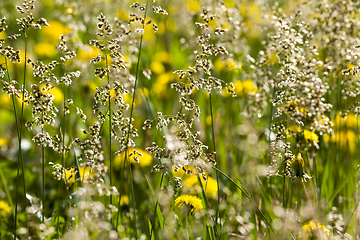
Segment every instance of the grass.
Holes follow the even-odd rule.
[[[126,1],[72,1],[50,2],[45,0],[16,2],[5,0],[0,4],[0,16],[7,16],[0,22],[0,79],[2,86],[0,97],[0,179],[0,239],[232,239],[355,239],[359,230],[358,199],[359,152],[358,89],[359,70],[357,58],[358,35],[360,22],[355,1],[344,4],[340,1],[309,1],[301,5],[295,1],[263,2],[229,0],[219,1],[144,1],[137,3]]]

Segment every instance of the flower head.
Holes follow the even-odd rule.
[[[315,141],[317,143],[319,142],[319,138],[317,134],[311,131],[305,130],[304,131],[304,138],[307,140],[311,141]]]
[[[5,216],[9,213],[11,212],[11,208],[10,207],[6,202],[2,201],[0,201],[0,216]]]
[[[129,149],[129,153],[128,160],[129,160],[131,164],[138,164],[142,167],[145,167],[150,165],[152,161],[152,155],[140,149],[134,148],[136,149]],[[122,167],[124,166],[125,152],[123,152],[119,155],[116,155],[115,160],[114,158],[114,163],[117,168]]]
[[[201,183],[203,188],[205,192],[208,197],[213,197],[213,198],[217,196],[217,192],[218,188],[217,181],[209,176],[208,176],[206,180],[204,180],[201,176],[200,179]],[[184,183],[186,188],[192,192],[201,192],[201,189],[198,183],[198,177],[195,175],[191,175],[191,176],[185,179]]]
[[[305,224],[304,224],[300,233],[299,234],[299,239],[316,239],[320,236],[317,235],[319,234],[315,223],[312,221],[310,221]],[[320,230],[320,234],[322,235],[322,239],[329,239],[326,237],[330,237],[330,231],[326,226],[319,224],[318,225],[318,226]]]
[[[198,197],[191,195],[180,195],[175,201],[175,206],[181,209],[185,206],[186,207],[189,209],[189,213],[191,214],[194,212],[200,212],[203,208],[202,201]]]
[[[294,154],[291,160],[288,165],[290,168],[290,173],[293,178],[299,178],[306,181],[306,179],[311,178],[305,173],[304,168],[304,160],[302,157],[301,153],[297,153],[299,154],[296,156]]]
[[[93,169],[89,170],[89,166],[85,168],[81,166],[80,165],[79,170],[81,181],[83,181],[83,184],[86,184],[88,178],[93,178],[95,174],[94,170]],[[65,175],[64,180],[67,185],[68,185],[67,188],[68,188],[76,181],[75,176],[76,172],[77,172],[75,167],[70,168],[65,170]]]

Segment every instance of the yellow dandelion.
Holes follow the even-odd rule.
[[[206,180],[206,182],[201,176],[200,179],[201,183],[203,188],[205,192],[208,197],[216,197],[217,195],[217,187],[218,189],[217,181],[214,179],[208,176]],[[185,179],[184,184],[185,190],[187,190],[191,192],[199,193],[202,191],[201,188],[198,184],[198,177],[194,175],[191,175],[191,176]]]
[[[129,149],[129,154],[128,159],[129,159],[131,164],[135,164],[136,166],[138,163],[141,167],[145,167],[150,165],[152,161],[152,155],[151,155],[143,150],[136,148],[134,149]],[[117,168],[119,168],[124,166],[125,152],[123,152],[119,155],[116,155],[116,156],[114,160],[114,166]]]
[[[159,61],[163,63],[170,63],[172,59],[171,53],[170,55],[167,51],[161,51],[157,53],[156,53],[153,59],[157,61]]]
[[[52,94],[54,97],[54,102],[58,104],[62,103],[64,99],[64,95],[61,90],[57,87],[56,86],[52,86],[46,87],[46,84],[41,84],[39,87],[42,92],[42,93],[47,94]]]
[[[237,96],[240,97],[247,97],[248,95],[256,93],[258,89],[257,88],[257,87],[252,80],[249,79],[244,81],[239,80],[234,82],[233,83],[235,89],[230,89],[232,90],[234,90]],[[227,91],[225,92],[224,90],[223,94],[226,98],[227,97],[231,96]],[[230,88],[230,86],[228,87]]]
[[[164,73],[165,69],[163,65],[160,61],[155,61],[157,60],[153,61],[152,60],[150,67],[151,71],[154,73],[159,75],[160,74]]]
[[[305,130],[304,131],[304,137],[305,139],[310,141],[314,141],[318,143],[319,142],[319,138],[317,134],[311,131]]]
[[[199,13],[200,9],[200,5],[201,5],[199,1],[197,0],[191,0],[187,1],[187,2],[186,6],[188,10],[189,11],[195,13]]]
[[[174,78],[174,74],[171,72],[166,72],[168,73],[164,73],[158,76],[154,84],[153,85],[152,90],[156,96],[157,96],[163,99],[168,97],[169,93],[169,82],[171,82]]]
[[[175,168],[172,169],[172,173],[173,177],[183,177],[187,175],[185,174],[193,175],[191,174],[195,173],[195,171],[194,167],[189,166],[185,166],[181,168],[178,168],[176,171]]]
[[[316,222],[310,221],[303,225],[302,230],[299,234],[299,239],[318,239],[319,236],[318,235],[319,233],[315,223]],[[319,229],[322,236],[322,239],[327,239],[327,237],[330,237],[331,233],[329,229],[325,226],[320,224],[318,224]]]
[[[11,213],[11,208],[5,201],[1,201],[0,199],[0,214],[1,216],[5,216],[10,213]]]
[[[7,37],[5,31],[1,31],[3,32],[0,32],[0,39],[5,39]]]
[[[124,10],[120,8],[117,13],[117,17],[120,19],[125,20],[127,23],[130,19],[129,13],[130,14],[131,13],[124,11],[126,10]]]
[[[0,138],[0,147],[8,144],[8,139],[2,138]]]
[[[6,108],[4,109],[12,110],[12,101],[10,97],[5,93],[2,93],[0,96],[1,108]]]
[[[293,133],[297,133],[303,131],[300,129],[302,128],[296,125],[293,125],[289,127],[288,126],[287,133],[288,138],[291,134],[291,132]]]
[[[251,93],[256,93],[257,91],[257,87],[258,86],[254,85],[253,81],[249,79],[250,80],[247,80],[243,81],[242,86],[243,84],[243,91],[244,95],[247,95]]]
[[[55,56],[56,54],[56,48],[55,44],[53,44],[46,42],[42,42],[44,43],[37,43],[34,47],[34,53],[39,57],[46,57],[50,58]]]
[[[129,197],[126,195],[122,196],[121,197],[120,202],[120,206],[128,205],[129,203]]]
[[[99,53],[101,56],[101,52],[98,48],[88,45],[84,45],[79,51],[77,55],[77,59],[82,60],[91,60],[93,58],[98,56]]]
[[[59,42],[59,39],[61,34],[65,34],[71,32],[71,29],[65,26],[65,25],[58,21],[53,20],[48,22],[50,26],[50,27],[41,28],[41,30],[40,30],[44,37],[44,40],[48,41],[46,42],[54,43]]]
[[[175,206],[179,208],[179,209],[183,209],[185,207],[189,212],[191,214],[194,212],[200,212],[203,208],[202,202],[201,199],[195,196],[191,195],[180,195],[175,201]]]
[[[299,154],[295,157],[295,155],[293,156],[291,161],[290,161],[289,165],[293,171],[294,176],[297,177],[302,177],[304,174],[304,169],[303,171],[304,163],[304,159],[302,157],[301,153],[297,153]]]
[[[89,170],[89,167],[85,167],[80,166],[79,169],[80,177],[83,184],[86,184],[88,178],[93,178],[95,175],[95,173],[93,169]],[[75,177],[76,173],[76,168],[74,167],[70,168],[65,170],[65,176],[64,180],[67,185],[68,185],[67,188],[68,188],[76,181]]]

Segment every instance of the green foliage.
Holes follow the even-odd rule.
[[[360,21],[358,3],[354,1],[288,1],[214,0],[144,1],[140,2],[107,0],[103,1],[75,0],[25,0],[21,2],[2,0],[0,6],[0,125],[0,239],[247,239],[356,239],[358,225],[359,127],[359,74],[358,57]]]

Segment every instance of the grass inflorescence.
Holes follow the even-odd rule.
[[[310,0],[305,2],[289,1],[214,0],[92,1],[2,0],[0,6],[0,141],[0,239],[350,239],[357,239],[359,232],[359,126],[359,34],[360,30],[359,3],[355,1]]]

